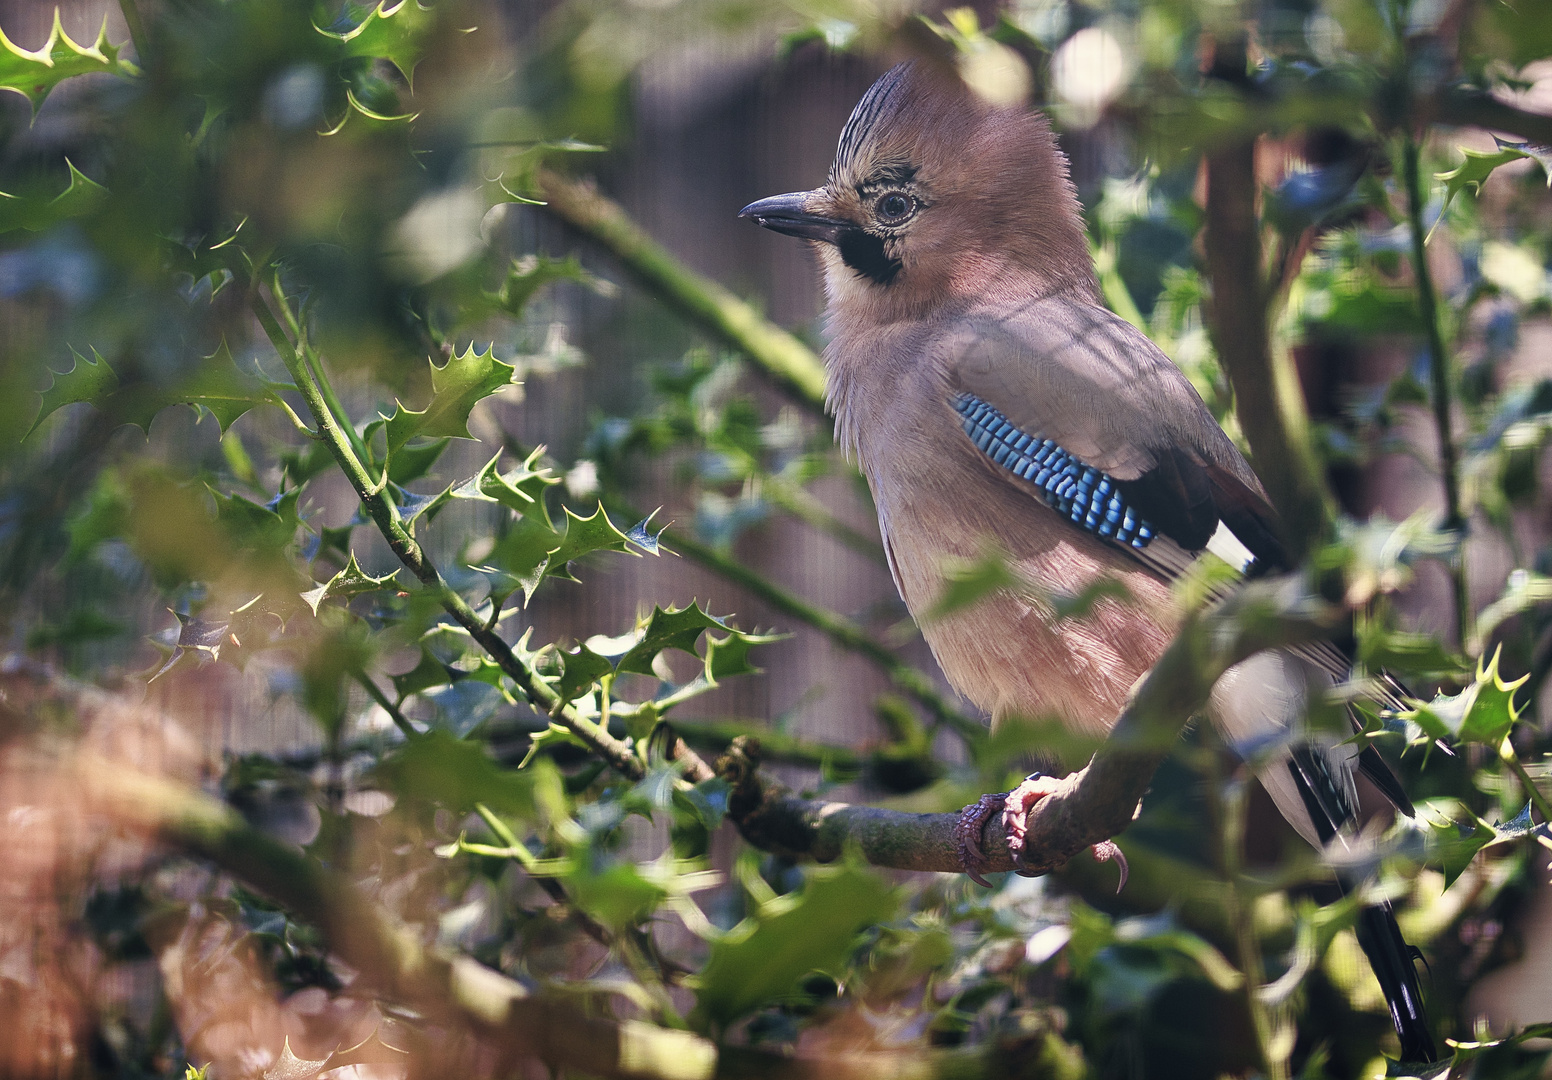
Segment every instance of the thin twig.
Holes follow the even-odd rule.
[[[749,356],[761,369],[811,407],[823,408],[825,393],[824,367],[817,355],[794,336],[764,319],[754,308],[719,285],[689,270],[637,226],[623,209],[591,187],[543,169],[538,176],[547,211],[607,250],[632,277],[676,312],[720,340]]]
[[[355,678],[377,705],[382,708],[405,738],[408,743],[420,737],[420,733],[416,731],[412,724],[399,708],[391,701],[364,671],[357,670],[353,673]]]
[[[1406,189],[1414,275],[1430,358],[1430,398],[1439,446],[1439,465],[1445,500],[1443,528],[1457,536],[1456,550],[1451,560],[1452,591],[1458,643],[1464,648],[1470,632],[1470,603],[1465,563],[1465,536],[1467,524],[1461,505],[1458,454],[1454,441],[1449,356],[1440,321],[1440,306],[1426,255],[1426,232],[1423,220],[1425,202],[1420,176],[1420,148],[1415,138],[1407,134],[1403,136],[1403,178]]]
[[[985,737],[985,727],[980,721],[953,708],[928,675],[902,660],[853,621],[826,608],[807,602],[746,565],[684,534],[674,534],[668,542],[673,550],[738,585],[775,610],[808,624],[822,633],[837,645],[863,656],[883,670],[895,687],[924,707],[935,721],[945,725],[968,741],[978,741]],[[639,515],[616,500],[606,500],[606,507],[626,517]]]

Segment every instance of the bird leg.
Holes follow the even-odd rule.
[[[1028,830],[1028,811],[1042,798],[1059,790],[1062,780],[1039,773],[1032,773],[1017,787],[1008,793],[983,795],[976,803],[965,807],[960,813],[955,832],[961,864],[972,880],[984,887],[991,887],[982,875],[989,867],[981,845],[981,835],[984,824],[996,812],[1001,811],[1009,849],[1016,864],[1021,864]],[[1092,846],[1096,860],[1101,862],[1116,861],[1121,871],[1117,892],[1126,885],[1129,869],[1124,855],[1113,840],[1106,840]]]

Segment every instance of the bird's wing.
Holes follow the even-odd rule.
[[[1037,304],[1010,317],[969,321],[948,370],[950,390],[966,436],[991,460],[1074,525],[1118,547],[1168,580],[1179,576],[1207,549],[1247,572],[1288,567],[1276,517],[1257,478],[1179,369],[1140,331],[1106,310],[1088,305],[1045,308]],[[1398,809],[1411,816],[1413,807],[1391,770],[1371,745],[1340,771],[1357,766]],[[1340,682],[1350,673],[1350,658],[1331,642],[1316,642],[1291,650]],[[1297,803],[1289,780],[1286,809],[1297,817]]]
[[[969,319],[948,374],[965,430],[996,461],[1037,486],[1053,505],[1088,495],[1088,506],[1061,506],[1076,524],[1087,525],[1091,510],[1098,510],[1089,531],[1117,543],[1165,577],[1175,577],[1224,530],[1234,538],[1225,550],[1243,549],[1264,568],[1282,567],[1286,561],[1274,514],[1254,473],[1214,420],[1184,374],[1138,329],[1099,307],[1044,301],[1004,318]],[[1122,528],[1129,512],[1140,528]]]

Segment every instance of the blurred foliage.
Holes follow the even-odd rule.
[[[1254,4],[1021,0],[984,29],[964,10],[928,26],[892,3],[687,0],[514,5],[173,0],[142,12],[124,0],[137,41],[77,43],[59,25],[36,51],[0,37],[0,85],[28,100],[7,116],[0,179],[0,471],[0,607],[15,645],[104,682],[137,665],[156,686],[193,686],[227,664],[316,722],[321,750],[231,759],[221,792],[250,818],[370,885],[380,903],[439,942],[591,1011],[803,1054],[987,1046],[1018,1076],[1373,1076],[1394,1039],[1353,937],[1354,902],[1329,902],[1329,868],[1294,844],[1242,866],[1244,774],[1204,732],[1185,741],[1125,841],[1135,871],[1120,898],[1075,865],[1057,885],[1013,878],[989,894],[947,877],[896,882],[853,861],[807,871],[750,849],[711,857],[731,808],[723,779],[688,780],[666,754],[679,706],[758,670],[759,647],[772,641],[696,604],[662,606],[578,640],[536,641],[528,610],[592,569],[673,549],[675,534],[602,506],[687,505],[678,529],[726,552],[744,532],[790,515],[878,561],[877,542],[842,522],[811,486],[849,473],[813,411],[758,382],[742,359],[697,345],[665,358],[655,325],[576,250],[534,249],[536,171],[629,138],[632,76],[668,49],[766,48],[789,63],[809,50],[925,49],[949,56],[985,92],[1045,100],[1078,156],[1094,252],[1108,300],[1177,360],[1233,436],[1233,397],[1206,333],[1212,292],[1197,255],[1203,151],[1251,133],[1267,136],[1263,227],[1281,344],[1352,378],[1310,394],[1330,472],[1351,513],[1313,560],[1355,611],[1356,678],[1323,704],[1358,708],[1365,738],[1398,753],[1421,815],[1377,840],[1377,884],[1432,962],[1431,1013],[1453,1043],[1455,1075],[1519,1078],[1545,1067],[1539,1027],[1497,1040],[1473,1030],[1468,994],[1522,949],[1508,920],[1534,880],[1548,812],[1540,690],[1552,663],[1551,570],[1540,460],[1552,425],[1552,382],[1516,359],[1521,334],[1545,325],[1552,296],[1545,146],[1501,139],[1491,151],[1435,133],[1427,220],[1440,274],[1470,542],[1420,517],[1389,523],[1359,470],[1412,454],[1431,390],[1399,159],[1425,96],[1447,86],[1514,92],[1552,45],[1537,5],[1278,0]],[[84,900],[86,932],[115,964],[146,958],[193,912],[226,921],[285,996],[345,986],[317,932],[243,888],[151,874]],[[898,698],[881,697],[874,780],[920,809],[951,809],[1019,773],[1050,730],[1017,724],[965,748]],[[654,359],[635,393],[609,392],[569,462],[502,428],[523,384],[587,362],[566,336],[590,309],[606,303]],[[1430,632],[1406,593],[1421,573],[1471,556],[1515,566],[1460,641]],[[121,1017],[89,1068],[105,1074],[178,1075],[186,1038],[160,1009],[143,1026]],[[1252,25],[1255,64],[1235,79],[1202,77],[1203,44]],[[819,788],[856,776],[858,752],[778,735],[794,761],[822,762]],[[1404,710],[1379,711],[1362,691],[1383,673],[1420,693]],[[964,603],[1009,582],[993,559],[963,572]],[[269,1047],[285,1076],[318,1075],[346,1059],[301,1057]],[[630,769],[606,768],[591,732],[619,741]],[[431,572],[398,560],[417,546]],[[510,662],[481,638],[501,632]]]

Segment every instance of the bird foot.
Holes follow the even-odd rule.
[[[984,887],[991,887],[983,876],[989,865],[981,846],[981,834],[984,823],[995,813],[1001,810],[1009,847],[1016,864],[1021,863],[1028,831],[1028,813],[1035,803],[1058,790],[1061,784],[1059,779],[1034,772],[1009,793],[983,795],[978,801],[962,809],[955,831],[961,864],[972,880]],[[1128,881],[1129,869],[1124,853],[1111,839],[1092,846],[1095,859],[1100,862],[1116,861],[1120,872],[1118,894]]]
[[[965,872],[976,884],[989,888],[992,884],[983,877],[984,872],[990,868],[981,845],[982,829],[986,821],[994,814],[1003,810],[1007,794],[983,794],[978,801],[961,809],[955,828],[955,836],[960,862]]]

